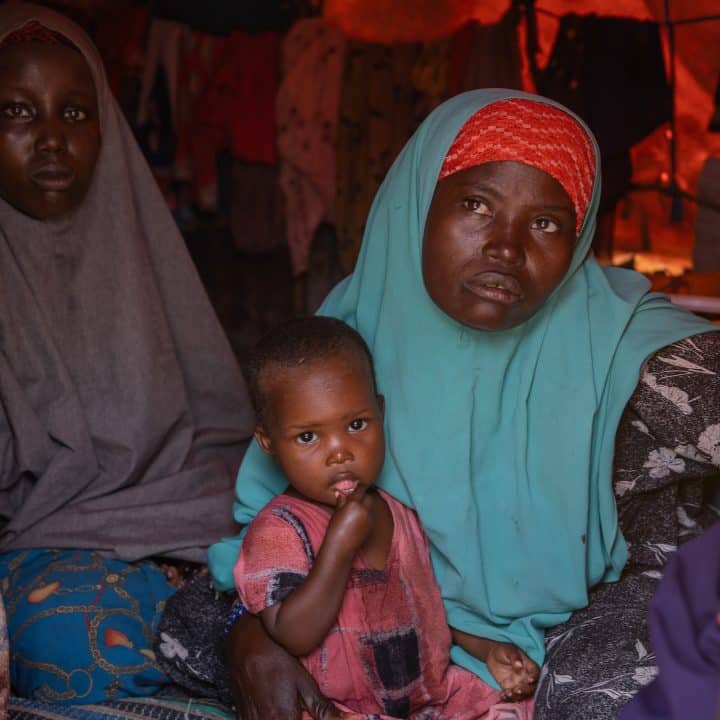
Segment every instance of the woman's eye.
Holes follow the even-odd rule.
[[[349,424],[349,430],[352,432],[358,432],[363,430],[367,427],[368,423],[365,419],[358,418],[353,420]]]
[[[313,442],[317,437],[315,433],[311,431],[307,431],[299,434],[296,438],[297,442],[301,444],[309,444]]]
[[[20,103],[10,103],[2,106],[2,113],[3,117],[11,119],[28,119],[32,118],[32,111],[27,105]]]
[[[65,119],[71,122],[82,122],[88,119],[88,113],[80,108],[74,107],[69,107],[65,109],[64,115]]]
[[[560,228],[559,224],[555,221],[549,218],[537,218],[533,223],[532,227],[543,232],[549,233],[553,233],[558,232]]]
[[[491,211],[488,205],[483,201],[477,198],[467,198],[463,200],[463,204],[466,209],[477,214],[484,215],[490,215]]]

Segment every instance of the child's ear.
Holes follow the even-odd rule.
[[[259,445],[264,452],[269,455],[273,455],[274,454],[270,437],[262,426],[258,425],[255,429],[254,436]]]
[[[384,419],[385,409],[385,400],[383,395],[381,394],[377,394],[376,396],[381,415]]]

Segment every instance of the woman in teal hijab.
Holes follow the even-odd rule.
[[[417,511],[431,541],[434,567],[456,642],[475,635],[515,644],[540,665],[556,645],[573,657],[569,633],[555,635],[546,647],[545,629],[558,627],[590,603],[590,588],[620,580],[629,553],[620,525],[612,481],[616,434],[645,362],[662,347],[713,330],[713,325],[648,292],[648,280],[631,271],[600,267],[589,253],[600,194],[598,150],[587,128],[563,108],[543,98],[501,89],[460,94],[429,115],[396,160],[374,200],[355,272],[332,291],[319,312],[341,318],[361,332],[374,354],[379,388],[386,398],[387,459],[379,485]],[[283,717],[289,717],[298,692],[317,717],[328,717],[316,696],[290,687],[270,690],[243,660],[249,655],[269,655],[258,648],[249,618],[241,620],[229,634],[230,665],[245,712],[268,716],[287,700]],[[552,669],[541,676],[537,717],[550,707],[553,717],[609,717],[633,692],[606,685],[594,692],[595,677]],[[243,461],[236,487],[235,519],[245,525],[286,483],[259,449],[251,446]],[[228,539],[211,548],[210,563],[218,587],[229,590],[239,539]],[[453,651],[453,660],[491,681],[485,666],[462,641]],[[563,702],[566,716],[540,698],[566,684],[579,701]],[[637,463],[652,479],[678,475],[681,459],[663,475],[661,447],[656,465]],[[614,663],[611,647],[606,658],[589,664],[606,669]],[[640,638],[625,638],[642,657]],[[492,105],[496,114],[478,113]],[[606,633],[598,624],[594,637]]]

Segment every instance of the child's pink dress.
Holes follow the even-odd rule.
[[[384,571],[367,567],[360,552],[354,561],[338,620],[320,646],[301,660],[324,694],[354,718],[413,718],[417,720],[489,720],[493,718],[515,718],[527,720],[532,716],[532,702],[500,704],[500,694],[469,671],[449,663],[450,637],[440,593],[431,568],[428,541],[414,512],[381,491],[394,520],[394,535]],[[309,502],[279,494],[257,516],[247,531],[234,571],[236,585],[244,604],[254,615],[284,599],[304,581],[323,540],[330,518],[329,512]]]

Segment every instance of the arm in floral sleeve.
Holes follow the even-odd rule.
[[[720,474],[720,332],[711,332],[689,338],[659,350],[644,365],[637,388],[628,404],[617,432],[613,480],[622,531],[630,545],[631,563],[659,567],[664,566],[668,555],[683,541],[698,534],[716,518],[708,503]]]

